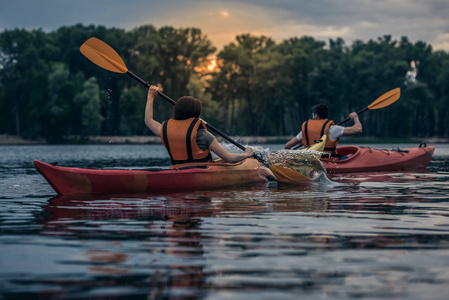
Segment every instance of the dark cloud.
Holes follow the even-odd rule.
[[[270,36],[277,40],[295,36],[310,35],[323,40],[330,38],[343,37],[348,44],[355,39],[370,40],[390,33],[396,40],[405,35],[412,41],[422,40],[432,44],[436,48],[449,50],[449,1],[445,0],[307,0],[239,0],[217,1],[198,0],[194,1],[170,0],[159,1],[137,0],[129,1],[113,0],[0,0],[0,30],[16,28],[54,30],[62,26],[74,25],[78,23],[100,25],[130,29],[143,24],[152,24],[156,26],[170,25],[178,27],[200,27],[219,48],[225,43],[230,42],[235,35],[246,32]],[[219,15],[219,10],[229,12],[229,16]]]

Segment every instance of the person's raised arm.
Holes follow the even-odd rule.
[[[350,127],[345,127],[343,135],[354,135],[362,133],[362,125],[358,117],[358,114],[355,112],[353,112],[349,114],[349,118],[354,122],[354,125]]]
[[[153,107],[154,99],[158,94],[159,88],[156,86],[151,85],[148,91],[147,100],[145,111],[145,123],[147,126],[155,135],[160,136],[160,132],[162,124],[159,122],[153,119]]]
[[[216,139],[214,139],[210,145],[209,147],[211,151],[212,151],[226,162],[232,163],[234,162],[238,162],[242,160],[253,156],[254,155],[254,151],[251,147],[247,147],[243,153],[231,153],[225,149],[220,145]]]

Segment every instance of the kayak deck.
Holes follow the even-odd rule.
[[[160,191],[199,190],[215,189],[236,186],[265,183],[274,178],[271,171],[255,159],[246,159],[237,163],[193,163],[174,166],[169,169],[143,170],[103,169],[89,169],[66,167],[54,165],[35,160],[33,165],[59,195],[76,194],[101,194],[124,193],[148,193]]]
[[[414,148],[386,150],[382,149],[376,149],[368,147],[348,146],[339,146],[336,151],[343,157],[339,158],[323,158],[322,161],[329,175],[330,174],[362,172],[387,171],[410,170],[415,169],[426,168],[432,158],[435,148],[428,146]]]

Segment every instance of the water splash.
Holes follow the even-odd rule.
[[[294,170],[311,179],[315,181],[320,183],[327,184],[332,183],[327,177],[327,173],[325,168],[320,159],[322,153],[318,151],[312,150],[303,151],[291,150],[287,150],[283,149],[269,153],[267,156],[267,160],[271,163]]]
[[[250,147],[254,150],[255,153],[259,154],[270,163],[274,164],[294,170],[311,179],[316,182],[321,186],[328,186],[340,185],[332,181],[327,176],[327,172],[324,166],[320,160],[322,152],[314,150],[288,150],[284,149],[270,152],[270,148],[257,145],[255,146],[251,145]],[[230,152],[238,152],[242,151],[234,145],[229,143],[225,143],[221,142],[220,144],[227,150]],[[247,147],[250,145],[244,145]]]

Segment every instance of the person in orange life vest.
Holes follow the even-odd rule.
[[[328,107],[324,104],[317,104],[312,109],[312,119],[307,121],[302,124],[301,132],[284,145],[284,149],[290,149],[296,145],[301,143],[306,147],[314,143],[315,141],[320,139],[323,134],[327,135],[327,139],[325,147],[325,152],[336,154],[335,150],[340,137],[344,135],[351,135],[360,134],[362,131],[362,125],[356,112],[349,113],[349,117],[354,123],[354,125],[350,127],[344,127],[339,125],[335,125],[333,121],[328,119]]]
[[[151,85],[148,92],[145,113],[145,123],[152,132],[161,138],[164,145],[167,149],[173,164],[177,164],[191,162],[205,162],[212,161],[211,151],[221,158],[226,162],[237,162],[253,156],[254,152],[251,147],[247,147],[243,153],[231,153],[222,147],[211,133],[207,131],[206,126],[200,118],[202,107],[201,100],[188,96],[181,97],[176,103],[173,110],[173,118],[161,123],[153,119],[153,102],[160,89],[156,86]]]

